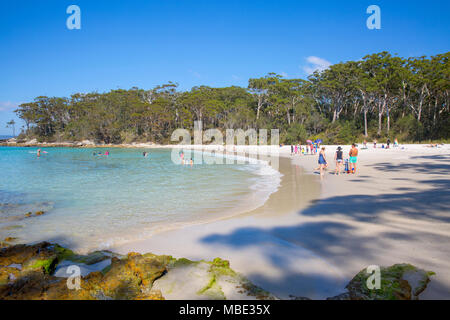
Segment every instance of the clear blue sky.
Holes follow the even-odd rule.
[[[11,130],[5,128],[7,121],[16,117],[12,111],[16,105],[40,95],[55,96],[67,96],[75,92],[99,91],[136,86],[146,89],[168,81],[178,82],[181,89],[189,89],[194,85],[227,86],[232,85],[247,86],[247,78],[264,76],[267,72],[276,72],[291,77],[306,77],[308,71],[328,63],[359,59],[368,54],[386,50],[404,56],[432,55],[449,51],[450,43],[450,0],[409,1],[403,0],[368,1],[336,0],[309,1],[293,0],[262,1],[232,0],[215,1],[191,0],[164,1],[66,0],[0,1],[0,134],[10,134]],[[366,26],[366,9],[371,3],[381,7],[382,30],[369,30]],[[66,25],[66,7],[76,3],[81,9],[81,30],[67,30]]]

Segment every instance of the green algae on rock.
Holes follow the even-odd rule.
[[[381,275],[380,280],[380,289],[369,289],[367,286],[367,281],[371,274],[367,273],[366,269],[361,270],[349,283],[345,288],[349,291],[343,294],[327,299],[332,300],[417,300],[422,292],[426,289],[427,285],[430,281],[430,277],[435,274],[434,272],[422,270],[410,264],[396,264],[389,267],[381,267],[380,270]]]
[[[183,258],[178,259],[172,259],[168,266],[168,273],[155,281],[154,288],[161,291],[165,298],[170,299],[212,299],[216,300],[231,299],[276,299],[276,297],[256,286],[243,276],[231,269],[229,261],[217,258],[212,261],[193,261]]]
[[[230,262],[217,257],[212,261],[194,261],[184,258],[177,259],[171,256],[164,255],[129,253],[124,257],[108,251],[96,251],[86,255],[79,255],[57,244],[42,242],[34,245],[14,245],[0,249],[0,299],[28,300],[33,299],[66,300],[132,299],[137,300],[150,299],[154,300],[171,299],[233,299],[237,300],[254,299],[276,299],[276,297],[256,285],[230,267]],[[369,276],[365,269],[358,273],[345,288],[349,291],[330,299],[340,300],[417,299],[426,288],[434,272],[425,271],[409,264],[397,264],[390,267],[381,267],[381,287],[377,290],[369,290],[366,283]],[[73,265],[71,264],[80,266],[93,265],[80,279],[80,288],[76,290],[68,289],[68,279],[55,270]],[[290,297],[297,299],[308,299],[303,297]]]

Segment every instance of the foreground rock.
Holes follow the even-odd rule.
[[[154,282],[154,289],[162,292],[163,296],[168,299],[184,300],[205,299],[259,300],[270,300],[277,299],[273,295],[256,286],[244,277],[231,269],[228,261],[217,258],[211,262],[205,261],[192,261],[182,258],[183,259],[173,260],[168,265],[168,273]]]
[[[388,267],[381,267],[380,289],[369,289],[366,282],[371,274],[368,274],[365,269],[359,272],[350,282],[345,288],[349,291],[343,294],[327,299],[330,300],[418,300],[419,296],[426,288],[434,272],[423,270],[409,264],[398,264]]]
[[[79,299],[85,300],[102,299],[162,299],[166,298],[195,299],[274,299],[275,297],[256,286],[230,268],[228,261],[222,260],[218,258],[211,262],[205,261],[194,262],[186,259],[176,259],[170,256],[161,255],[130,253],[126,256],[122,256],[106,251],[97,251],[85,256],[78,255],[71,251],[56,244],[44,242],[34,245],[19,245],[11,246],[0,249],[0,299],[62,299],[66,300]],[[76,265],[81,272],[80,290],[69,289],[68,283],[74,284],[71,274],[70,267]]]

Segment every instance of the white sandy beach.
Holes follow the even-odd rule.
[[[421,299],[447,299],[450,292],[450,196],[449,190],[450,147],[429,148],[424,145],[409,145],[387,150],[379,148],[375,149],[370,145],[368,150],[360,150],[357,175],[333,176],[334,166],[333,156],[336,146],[327,146],[327,157],[330,167],[321,181],[314,169],[317,165],[317,156],[290,155],[290,146],[280,148],[280,171],[283,175],[280,187],[262,207],[242,215],[228,219],[186,227],[157,234],[148,239],[110,249],[120,253],[132,251],[164,254],[195,259],[211,259],[218,257],[230,260],[231,266],[256,284],[283,299],[288,299],[290,295],[321,299],[345,292],[344,287],[355,274],[370,265],[388,266],[397,263],[410,263],[420,268],[437,272]],[[348,154],[349,146],[344,146],[344,154]]]

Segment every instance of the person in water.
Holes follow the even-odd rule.
[[[37,152],[37,157],[40,157],[41,155],[41,149],[38,149]]]
[[[335,176],[336,174],[340,175],[341,171],[341,166],[343,162],[343,152],[341,147],[339,146],[336,151],[334,159],[335,159],[336,165],[335,172]]]
[[[182,150],[180,154],[181,164],[185,165],[183,164],[185,164],[184,157],[184,153]]]
[[[352,146],[349,153],[350,160],[349,158],[350,167],[350,171],[354,174],[356,173],[356,166],[358,154],[358,149],[357,149],[355,144],[352,144]]]
[[[322,147],[320,152],[319,153],[319,158],[318,160],[319,166],[320,167],[316,168],[320,170],[320,176],[322,177],[324,173],[324,169],[328,166],[325,156],[325,147]]]
[[[104,155],[106,156],[110,156],[108,155],[110,154],[108,150],[107,150]]]

